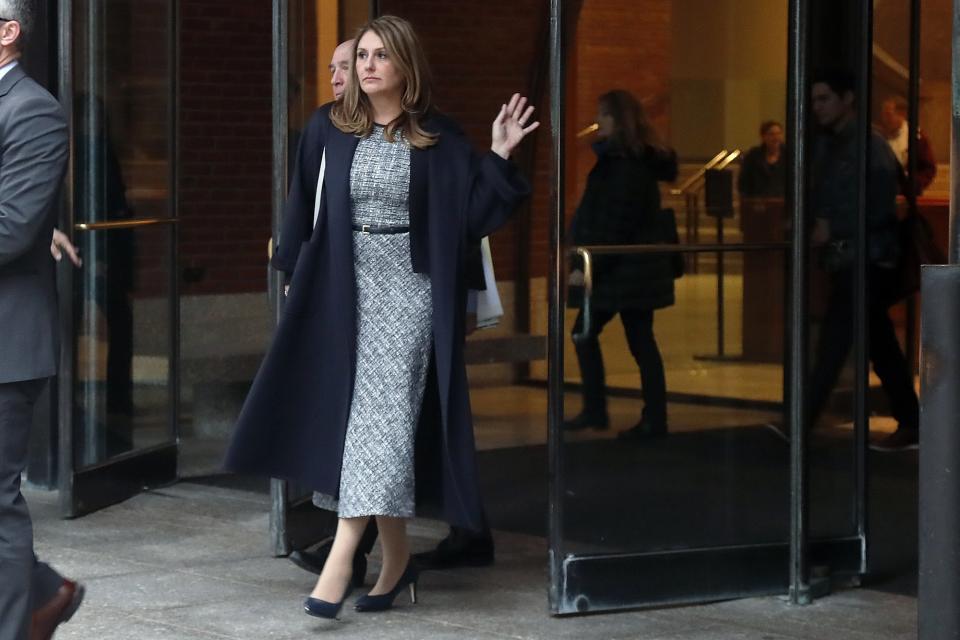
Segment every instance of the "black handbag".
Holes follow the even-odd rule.
[[[667,244],[679,244],[679,237],[675,213],[671,207],[667,209],[661,209],[658,213],[658,234],[660,239],[660,243]],[[685,272],[685,261],[681,252],[671,252],[667,254],[670,260],[674,278],[677,279],[683,276]]]

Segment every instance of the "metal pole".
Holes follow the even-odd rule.
[[[869,386],[869,325],[867,321],[868,296],[867,217],[867,201],[871,148],[870,103],[872,92],[872,58],[873,0],[863,0],[860,4],[860,17],[859,30],[863,39],[860,43],[857,73],[859,77],[859,93],[857,97],[857,133],[860,152],[857,164],[857,230],[854,303],[854,326],[850,328],[854,336],[855,395],[854,404],[854,488],[853,505],[856,518],[857,534],[861,541],[861,573],[866,571],[866,554],[868,521],[867,506],[867,447],[869,428],[867,397]]]
[[[724,320],[724,254],[718,251],[717,256],[717,333],[718,357],[722,359],[725,355],[725,344],[724,335],[725,331]],[[726,211],[719,211],[717,218],[717,243],[721,246],[724,242],[724,226],[723,221]]]
[[[921,11],[920,0],[911,0],[910,9],[910,42],[909,65],[908,114],[908,143],[907,184],[911,186],[907,194],[909,206],[916,212],[916,198],[919,194],[913,192],[917,167],[917,147],[916,143],[919,126],[920,47],[921,23]],[[912,381],[915,373],[914,364],[917,360],[916,340],[917,336],[916,316],[917,304],[916,296],[912,295],[906,301],[905,353]]]
[[[279,235],[287,181],[287,153],[289,118],[288,42],[289,36],[289,9],[287,0],[274,0],[272,14],[273,52],[272,57],[273,120],[272,135],[273,142],[272,201],[272,236],[276,245],[283,241]],[[292,551],[286,525],[286,519],[289,493],[286,480],[271,479],[272,508],[270,515],[270,533],[273,551],[276,556],[287,555]],[[275,321],[279,322],[284,297],[278,294],[275,309]],[[278,292],[283,290],[279,273],[274,273],[274,286]]]
[[[919,484],[919,561],[918,640],[953,640],[960,639],[960,520],[960,476],[960,432],[955,425],[960,412],[960,395],[956,392],[960,379],[960,361],[957,357],[957,345],[960,338],[960,267],[954,264],[947,266],[922,266],[921,369],[922,400],[920,418]],[[954,95],[954,128],[958,126],[955,84]],[[952,205],[956,202],[957,186],[952,186]]]
[[[789,57],[788,134],[792,174],[788,193],[792,218],[792,258],[790,320],[789,369],[795,392],[791,394],[789,406],[789,421],[791,429],[790,472],[791,485],[790,494],[791,525],[790,532],[790,574],[789,597],[792,605],[807,604],[811,601],[810,593],[808,547],[808,510],[805,424],[806,420],[805,399],[807,354],[806,349],[807,302],[806,298],[808,250],[806,231],[806,204],[805,182],[807,158],[805,139],[807,116],[806,89],[808,57],[809,0],[790,0],[789,33]]]
[[[168,377],[171,393],[170,435],[178,446],[177,478],[180,478],[181,431],[180,426],[181,394],[181,353],[180,349],[181,335],[181,316],[179,278],[179,225],[170,224],[169,231],[171,243],[169,256],[171,265],[169,279],[169,313],[171,326],[169,347],[170,363]],[[170,76],[169,135],[168,151],[171,163],[168,179],[169,198],[168,213],[170,218],[177,218],[180,210],[179,184],[180,176],[179,116],[180,112],[180,54],[179,39],[181,31],[180,4],[179,0],[174,0],[170,5],[169,25],[171,25],[168,43],[170,48],[168,59],[171,66],[169,72]]]
[[[563,503],[565,492],[562,483],[563,452],[562,447],[564,319],[564,253],[562,245],[563,238],[565,149],[564,138],[565,115],[564,102],[566,86],[565,79],[564,49],[566,24],[562,0],[550,0],[550,116],[552,128],[553,164],[552,186],[551,261],[549,288],[548,369],[548,468],[550,497],[549,504],[549,564],[550,578],[549,607],[554,614],[559,612],[561,603],[563,572]]]
[[[57,267],[57,277],[61,347],[61,356],[57,380],[59,437],[58,476],[60,512],[63,517],[72,517],[76,512],[74,506],[75,440],[74,436],[76,427],[74,398],[76,377],[76,348],[74,314],[74,289],[79,284],[68,261],[62,261]],[[63,228],[72,238],[75,219],[76,173],[74,146],[75,136],[73,54],[74,49],[73,28],[73,2],[69,0],[59,0],[57,13],[58,25],[58,89],[59,99],[65,111],[71,133],[67,175],[64,184],[64,211],[60,219]]]
[[[100,175],[96,171],[102,165],[98,160],[102,149],[94,141],[103,123],[101,110],[98,106],[98,97],[103,96],[104,54],[102,27],[104,10],[100,3],[93,2],[86,5],[80,65],[82,65],[81,108],[85,117],[78,123],[85,145],[78,151],[84,158],[84,172],[78,178],[83,186],[84,198],[80,205],[85,213],[84,221],[97,222],[100,215],[101,204],[98,200]],[[90,466],[103,460],[105,456],[105,434],[101,434],[97,424],[101,408],[97,391],[97,358],[88,358],[86,364],[82,385],[83,401],[86,405],[80,420],[83,446],[79,467]],[[89,266],[81,270],[82,290],[86,296],[96,296],[98,287],[96,270]],[[98,238],[101,234],[92,233],[84,236],[79,244],[83,255],[87,257],[88,262],[97,258]],[[83,334],[89,336],[99,336],[96,313],[85,313],[81,321],[84,325]]]
[[[919,468],[919,555],[918,640],[955,640],[960,638],[960,508],[960,475],[960,430],[956,430],[956,420],[960,413],[960,362],[957,358],[960,321],[960,246],[957,235],[960,230],[957,220],[960,193],[960,66],[954,62],[952,76],[951,181],[949,266],[922,266],[920,451]],[[953,0],[953,55],[960,51],[960,0]]]

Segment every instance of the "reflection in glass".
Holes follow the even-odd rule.
[[[583,408],[578,416],[564,423],[565,431],[608,428],[605,375],[599,336],[605,325],[616,316],[620,318],[630,350],[639,368],[645,403],[638,423],[619,437],[630,438],[664,435],[667,430],[667,393],[662,359],[654,333],[654,312],[674,304],[674,278],[682,273],[682,267],[666,255],[647,256],[643,255],[598,256],[593,259],[593,289],[590,309],[581,306],[572,331],[582,378]],[[599,97],[597,141],[592,145],[598,159],[589,175],[586,188],[571,223],[570,238],[575,245],[661,244],[678,242],[675,219],[672,213],[662,212],[658,181],[673,181],[677,174],[676,153],[660,143],[639,102],[628,91],[614,90]],[[574,297],[583,279],[583,265],[575,262],[571,276]]]
[[[128,240],[134,234],[143,254],[132,257],[132,264],[124,264],[123,256],[131,256],[126,246],[112,238],[116,231],[90,231],[90,244],[101,249],[95,268],[97,272],[93,288],[83,290],[78,300],[82,328],[77,338],[77,383],[84,393],[77,398],[77,414],[82,418],[85,431],[80,450],[80,459],[84,465],[95,464],[115,455],[170,441],[169,411],[172,399],[168,385],[170,331],[169,300],[162,276],[168,269],[170,231],[165,225],[126,231]],[[157,275],[158,286],[132,286],[153,280]],[[121,247],[117,253],[111,253],[111,247]]]
[[[95,464],[114,456],[170,440],[172,401],[169,380],[171,334],[170,291],[172,225],[77,232],[77,239],[85,259],[76,281],[77,338],[76,411],[78,467]],[[169,184],[171,134],[169,0],[126,1],[107,4],[91,3],[75,13],[75,43],[74,96],[74,220],[84,223],[120,222],[134,218],[162,218],[171,215]]]
[[[664,359],[669,399],[670,429],[664,437],[616,439],[617,431],[632,424],[640,403],[633,360],[624,335],[615,324],[603,343],[608,382],[617,387],[609,395],[610,430],[565,433],[565,532],[570,552],[634,552],[784,541],[788,534],[787,496],[789,447],[768,425],[781,421],[782,385],[782,350],[777,359],[726,361],[701,357],[715,349],[715,275],[686,274],[676,282],[676,305],[658,312],[657,339]],[[767,265],[783,261],[782,251],[760,251],[747,254],[728,253],[726,259],[732,273],[727,275],[728,348],[742,352],[748,336],[759,343],[782,343],[784,305],[748,311],[745,298],[754,280],[768,281]],[[567,415],[575,415],[579,404],[576,395],[567,393]],[[569,326],[575,311],[567,311]]]
[[[626,322],[608,321],[596,338],[606,390],[606,424],[596,419],[590,428],[563,431],[563,548],[566,553],[635,553],[745,545],[786,544],[789,539],[789,445],[783,436],[784,378],[790,276],[787,211],[783,200],[788,172],[783,138],[786,134],[787,3],[675,1],[665,22],[619,14],[611,2],[584,2],[577,17],[570,76],[573,98],[566,102],[570,130],[584,134],[568,144],[567,201],[578,210],[568,212],[568,246],[587,244],[663,245],[660,254],[596,256],[595,282],[602,298],[622,273],[628,288],[638,289],[666,281],[668,300],[649,305],[655,320],[647,327],[663,363],[663,392],[647,375],[637,376],[645,356],[627,305],[617,300],[606,315],[619,314]],[[620,88],[634,94],[660,141],[650,146],[676,150],[676,181],[648,167],[649,175],[624,179],[625,188],[604,187],[599,209],[624,208],[621,227],[611,226],[605,235],[580,232],[581,209],[590,202],[601,166],[591,123],[602,129],[607,112],[597,109],[598,97]],[[573,421],[586,408],[591,368],[575,339],[584,317],[575,288],[567,288],[573,307],[566,310],[565,417]],[[681,278],[663,229],[639,223],[668,215],[687,245],[780,244],[779,248],[749,248],[687,255]],[[662,428],[647,428],[652,396],[663,396]],[[638,76],[628,66],[642,60],[647,73]],[[650,194],[645,200],[626,195],[637,192]],[[704,30],[703,23],[725,26]],[[643,33],[642,42],[627,33]]]

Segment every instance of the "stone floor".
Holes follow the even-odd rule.
[[[58,519],[56,494],[36,491],[27,494],[35,518],[37,552],[67,575],[84,580],[89,590],[85,606],[57,635],[58,640],[261,639],[284,640],[309,637],[420,639],[648,639],[813,640],[837,638],[871,640],[916,637],[916,603],[914,598],[864,589],[839,592],[808,607],[792,607],[776,597],[724,602],[708,605],[558,619],[548,615],[544,540],[512,534],[497,534],[498,561],[495,567],[424,574],[420,586],[420,602],[413,607],[402,597],[398,609],[382,614],[359,614],[347,608],[340,622],[319,621],[303,614],[300,605],[313,580],[286,560],[271,558],[267,543],[268,504],[266,495],[187,483],[148,493],[73,522]],[[410,526],[416,549],[429,548],[446,530],[438,523],[418,519]]]

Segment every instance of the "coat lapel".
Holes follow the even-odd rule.
[[[0,81],[0,99],[6,96],[17,82],[22,79],[26,74],[19,63],[9,70]]]
[[[349,225],[350,199],[349,201],[350,172],[354,156],[359,140],[357,136],[345,134],[331,124],[326,142],[326,160],[327,164],[324,179],[324,186],[327,194],[328,212],[347,212],[347,221]]]

